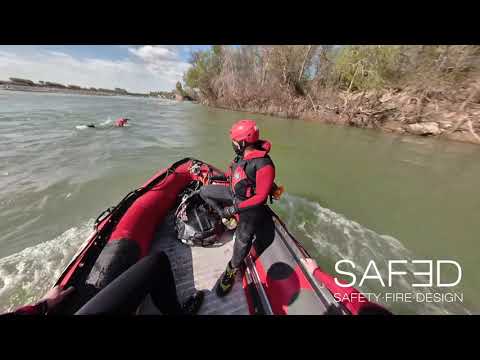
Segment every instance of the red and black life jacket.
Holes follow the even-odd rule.
[[[235,158],[230,166],[230,175],[229,179],[230,187],[236,198],[242,201],[251,197],[255,194],[256,176],[257,171],[261,168],[268,165],[274,166],[273,162],[269,156],[268,153],[271,147],[270,143],[267,141],[261,141],[259,144],[259,149],[251,152],[245,158],[238,156]]]

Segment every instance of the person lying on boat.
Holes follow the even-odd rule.
[[[274,184],[275,174],[275,167],[272,160],[268,154],[271,148],[270,142],[259,138],[259,130],[254,120],[240,120],[233,125],[230,131],[230,136],[236,156],[225,174],[220,176],[213,177],[209,179],[229,182],[227,186],[214,184],[201,187],[200,194],[203,200],[219,212],[222,218],[228,219],[234,217],[238,220],[238,225],[235,231],[234,239],[235,239],[232,258],[228,263],[216,289],[217,296],[222,297],[229,293],[235,283],[235,276],[242,262],[250,251],[255,234],[255,229],[262,224],[262,220],[267,215],[266,202]]]
[[[178,300],[173,272],[167,255],[163,252],[148,255],[144,257],[120,275],[99,292],[77,311],[75,315],[124,314],[133,314],[144,300],[149,293],[154,304],[163,315],[192,315],[197,313],[203,303],[204,297],[204,291],[198,291],[190,297],[182,304]]]
[[[178,300],[174,278],[170,262],[164,251],[146,256],[128,269],[99,292],[84,305],[81,309],[77,311],[76,315],[117,314],[133,314],[149,293],[153,302],[163,315],[192,315],[198,312],[204,300],[204,291],[199,291],[191,296],[182,304]],[[73,286],[65,290],[58,286],[51,289],[37,304],[24,306],[12,312],[2,315],[46,315],[65,299],[74,290]]]

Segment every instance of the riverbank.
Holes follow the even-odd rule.
[[[19,91],[29,92],[52,93],[57,93],[76,94],[80,95],[101,96],[133,96],[137,97],[140,96],[147,97],[148,95],[139,94],[121,93],[116,93],[112,91],[107,92],[99,90],[77,89],[63,88],[44,86],[34,86],[11,84],[0,84],[0,90]]]
[[[403,45],[331,46],[321,45],[243,46],[237,47],[214,45],[211,49],[194,53],[191,67],[183,74],[186,87],[196,90],[202,103],[227,109],[339,124],[362,128],[373,128],[396,133],[438,137],[480,145],[480,47],[464,45]]]
[[[213,101],[202,98],[201,104],[228,110],[247,112],[301,120],[316,121],[354,127],[376,129],[388,132],[427,137],[440,137],[450,140],[471,143],[480,145],[480,86],[478,82],[472,82],[458,89],[439,89],[435,90],[410,87],[402,89],[383,89],[379,91],[373,91],[341,92],[328,94],[320,101],[315,102],[312,98],[305,98],[299,97],[286,99],[279,101],[258,98],[245,102],[238,101],[233,102],[220,98]]]

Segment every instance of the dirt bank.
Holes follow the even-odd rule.
[[[246,101],[226,101],[220,98],[215,101],[202,100],[203,104],[225,109],[307,120],[318,121],[362,128],[374,128],[384,131],[418,136],[441,137],[451,140],[480,144],[480,81],[471,81],[466,83],[462,87],[453,89],[445,88],[433,88],[412,87],[385,89],[374,91],[348,92],[347,91],[327,94],[319,101],[314,102],[312,98],[306,97],[287,98],[279,101],[257,98]]]

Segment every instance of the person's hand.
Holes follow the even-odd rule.
[[[201,176],[200,181],[205,185],[209,184],[209,174],[208,172],[204,172]]]
[[[67,296],[74,291],[74,287],[70,287],[66,289],[64,289],[59,286],[55,286],[54,288],[50,289],[40,301],[46,301],[48,306],[48,309],[51,309],[60,303]]]
[[[314,273],[314,272],[318,267],[318,265],[314,259],[310,258],[302,258],[301,261],[308,271],[312,274]]]
[[[233,205],[231,206],[225,207],[220,214],[222,218],[230,218],[237,213],[237,210],[235,206]]]

